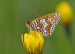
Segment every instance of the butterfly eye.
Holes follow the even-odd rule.
[[[30,21],[25,22],[28,24],[30,24]]]

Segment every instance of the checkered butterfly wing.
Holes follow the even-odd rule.
[[[31,30],[35,30],[40,32],[45,36],[51,36],[54,30],[56,25],[57,25],[60,20],[60,14],[58,13],[50,13],[52,14],[48,14],[40,17],[36,19],[31,21],[27,21],[26,23],[27,27]]]

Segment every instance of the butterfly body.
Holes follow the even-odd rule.
[[[27,27],[31,30],[35,30],[40,32],[45,36],[51,36],[54,30],[56,25],[57,25],[60,20],[60,14],[58,13],[51,13],[53,14],[48,14],[40,17],[34,20],[26,22]]]

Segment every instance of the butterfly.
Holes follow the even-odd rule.
[[[61,17],[60,14],[61,13],[52,13],[45,15],[35,19],[31,21],[28,21],[27,20],[26,25],[29,29],[30,30],[35,30],[40,32],[45,36],[51,36],[56,26],[59,22]]]

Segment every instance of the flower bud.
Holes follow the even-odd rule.
[[[30,54],[42,54],[43,47],[44,41],[43,35],[39,32],[32,30],[28,33],[23,34],[25,35],[21,35],[22,41],[22,42],[24,46],[28,52]]]

